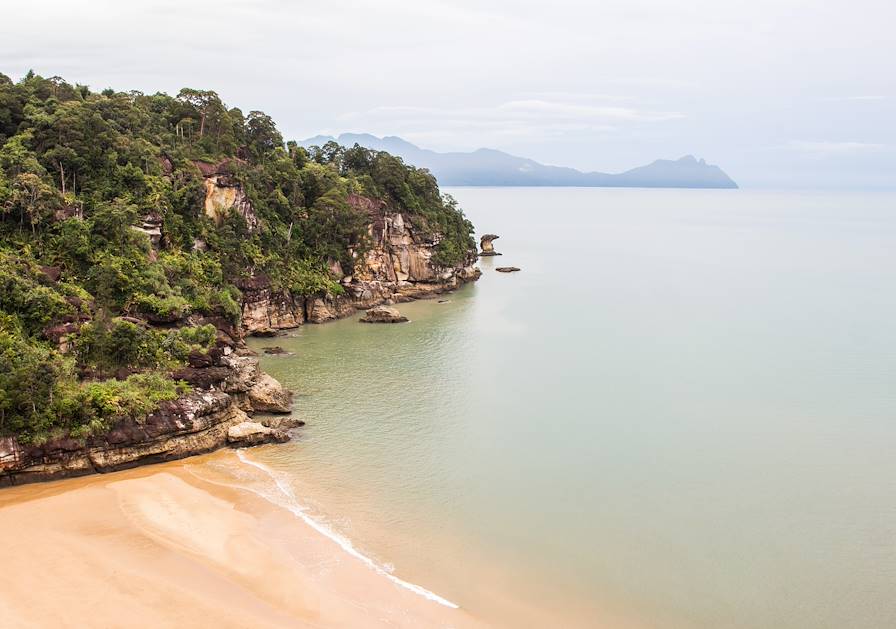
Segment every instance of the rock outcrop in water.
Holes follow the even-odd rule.
[[[511,266],[508,266],[504,267],[497,267],[495,270],[498,272],[504,273],[508,273],[517,272],[521,270],[519,267]]]
[[[238,447],[249,447],[266,443],[275,442],[284,442],[289,440],[288,434],[284,431],[266,426],[259,422],[245,421],[238,424],[230,426],[227,431],[227,441],[231,446]]]
[[[400,314],[398,310],[392,307],[382,305],[373,308],[367,311],[364,317],[360,318],[360,322],[367,323],[396,323],[407,322],[408,318]]]
[[[305,323],[321,323],[349,316],[361,309],[369,309],[389,301],[398,303],[445,293],[479,278],[482,273],[475,266],[475,251],[470,251],[461,264],[447,267],[440,266],[434,258],[439,235],[427,236],[413,227],[401,213],[388,209],[384,202],[354,194],[347,199],[355,209],[363,210],[369,217],[368,231],[372,245],[364,255],[356,257],[354,273],[346,275],[338,264],[331,265],[331,272],[344,289],[344,295],[330,296],[302,297],[283,290],[274,289],[268,277],[257,275],[242,280],[239,287],[243,295],[242,310],[242,324],[244,333],[266,335],[271,331],[294,328]]]
[[[480,237],[480,256],[496,256],[501,254],[495,251],[493,245],[493,241],[499,238],[499,236],[494,234],[486,234]]]

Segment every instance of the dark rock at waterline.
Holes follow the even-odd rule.
[[[264,328],[262,329],[255,330],[250,333],[254,336],[267,338],[274,337],[278,335],[278,330],[271,328]]]
[[[360,319],[360,322],[369,323],[396,323],[407,322],[408,318],[404,316],[395,308],[382,305],[373,308],[367,311],[364,317]]]
[[[294,417],[288,416],[279,416],[277,417],[266,417],[259,420],[263,425],[269,428],[283,430],[288,430],[294,428],[301,427],[305,425],[304,421]]]
[[[267,347],[263,347],[262,349],[265,354],[272,355],[283,355],[292,353],[284,349],[280,346],[269,346]]]
[[[495,270],[502,273],[507,273],[516,272],[522,270],[518,267],[509,266],[507,267],[497,267]]]

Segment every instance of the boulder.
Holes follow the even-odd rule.
[[[245,421],[229,427],[227,431],[227,443],[233,447],[246,447],[258,445],[266,443],[281,443],[289,440],[288,434],[282,430],[270,428],[260,423],[252,421]]]
[[[518,267],[508,266],[510,267],[497,267],[495,270],[502,273],[508,273],[520,271],[521,269]]]
[[[53,283],[58,282],[61,276],[61,267],[55,266],[41,266],[40,269],[41,272],[48,282]]]
[[[371,309],[366,312],[365,316],[360,319],[361,322],[368,323],[394,323],[407,322],[408,318],[404,316],[395,308],[388,306],[382,305]]]
[[[292,393],[278,381],[266,373],[260,373],[255,383],[248,391],[248,395],[252,410],[262,412],[285,413],[291,412],[292,400]]]

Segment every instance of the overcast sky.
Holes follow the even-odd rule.
[[[229,105],[271,113],[286,137],[299,139],[320,133],[361,132],[399,136],[434,150],[501,149],[547,163],[616,172],[660,158],[674,158],[690,153],[721,166],[743,186],[896,186],[896,4],[889,0],[544,0],[450,1],[410,0],[343,1],[233,0],[206,1],[48,0],[24,2],[3,1],[0,10],[0,71],[17,80],[29,69],[99,88],[175,93],[183,86],[216,90]]]

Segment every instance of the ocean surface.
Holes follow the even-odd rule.
[[[505,255],[480,261],[483,279],[444,299],[399,305],[410,324],[365,326],[354,319],[301,328],[282,338],[252,340],[255,349],[278,344],[294,355],[263,357],[263,367],[297,392],[296,414],[308,422],[292,443],[240,452],[245,463],[271,471],[272,495],[288,496],[297,514],[332,534],[401,586],[417,587],[436,604],[457,604],[494,626],[877,629],[896,626],[896,194],[886,193],[573,189],[450,189],[481,233],[497,233],[496,249]],[[502,264],[522,267],[518,274],[495,273]]]

